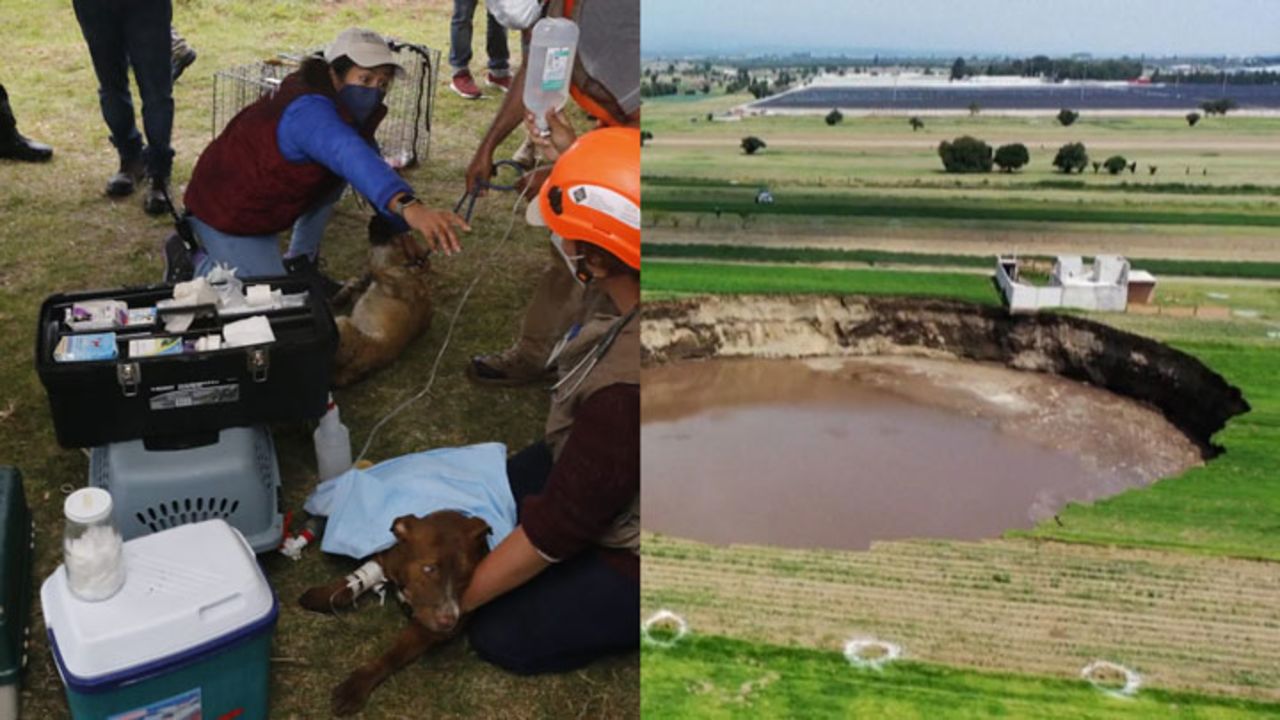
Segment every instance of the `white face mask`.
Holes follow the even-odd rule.
[[[511,30],[522,30],[530,28],[538,20],[541,15],[542,8],[539,0],[486,0],[486,10],[491,13],[498,23]]]
[[[569,243],[572,241],[567,241],[555,233],[550,233],[550,240],[558,253],[564,261],[570,273],[580,284],[584,284],[578,274],[578,263],[582,260],[584,256],[580,254],[569,254]]]

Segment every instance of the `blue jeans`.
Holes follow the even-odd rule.
[[[148,174],[153,177],[169,179],[174,152],[170,145],[174,113],[172,94],[171,40],[170,31],[172,11],[171,0],[73,0],[74,10],[90,53],[98,83],[101,112],[123,164],[135,160],[144,150],[142,138],[137,128],[127,70],[132,67],[142,103],[142,119],[147,141],[146,160]]]
[[[201,246],[194,259],[196,276],[205,276],[220,262],[238,270],[237,277],[242,279],[256,277],[280,276],[286,274],[276,234],[250,236],[234,235],[217,230],[192,215],[190,221]],[[305,255],[315,262],[324,232],[345,187],[341,185],[296,220],[293,226],[289,248],[283,257],[289,258]]]
[[[472,58],[472,45],[473,18],[478,0],[454,0],[454,10],[451,21],[449,62],[455,73],[468,68]],[[509,52],[506,29],[486,10],[487,23],[486,40],[486,51],[489,59],[488,68],[492,71],[509,71]]]
[[[593,549],[551,566],[525,584],[478,608],[469,619],[468,634],[471,646],[480,657],[511,672],[525,675],[549,672],[563,672],[582,667],[605,655],[633,651],[639,647],[640,584],[611,567],[598,551]],[[518,509],[524,497],[541,491],[552,468],[552,458],[546,442],[538,442],[508,459],[508,476]]]

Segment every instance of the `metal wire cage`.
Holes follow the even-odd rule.
[[[375,135],[382,154],[391,166],[397,168],[411,167],[429,156],[432,122],[441,52],[425,46],[391,39],[389,46],[406,72],[405,76],[396,80],[384,101],[388,108],[388,113]],[[214,75],[211,109],[211,137],[216,137],[237,113],[261,97],[274,93],[285,76],[294,71],[307,54],[280,54],[277,58],[219,70]]]

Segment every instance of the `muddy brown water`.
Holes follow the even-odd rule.
[[[1058,377],[962,362],[903,358],[808,360],[717,359],[646,368],[642,380],[642,494],[645,529],[706,542],[863,549],[876,540],[916,537],[971,539],[991,537],[1050,518],[1068,502],[1097,500],[1145,484],[1200,462],[1195,446],[1154,411],[1104,391]]]

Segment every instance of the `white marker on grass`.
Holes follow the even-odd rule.
[[[659,647],[666,648],[672,647],[688,633],[688,625],[684,619],[670,610],[662,609],[657,612],[642,624],[642,637],[645,643]],[[665,639],[654,638],[651,632],[652,628],[659,623],[671,623],[675,625],[675,633],[672,637]]]
[[[1080,675],[1094,687],[1107,695],[1118,698],[1132,698],[1137,692],[1142,682],[1140,675],[1136,672],[1118,664],[1102,660],[1097,660],[1085,666]],[[1121,674],[1125,679],[1124,685],[1119,688],[1109,687],[1102,684],[1096,674],[1101,671],[1108,671]]]
[[[882,670],[884,665],[900,658],[902,653],[901,646],[873,638],[855,638],[847,641],[844,647],[844,657],[855,667],[862,669]],[[872,656],[868,657],[869,650]]]

